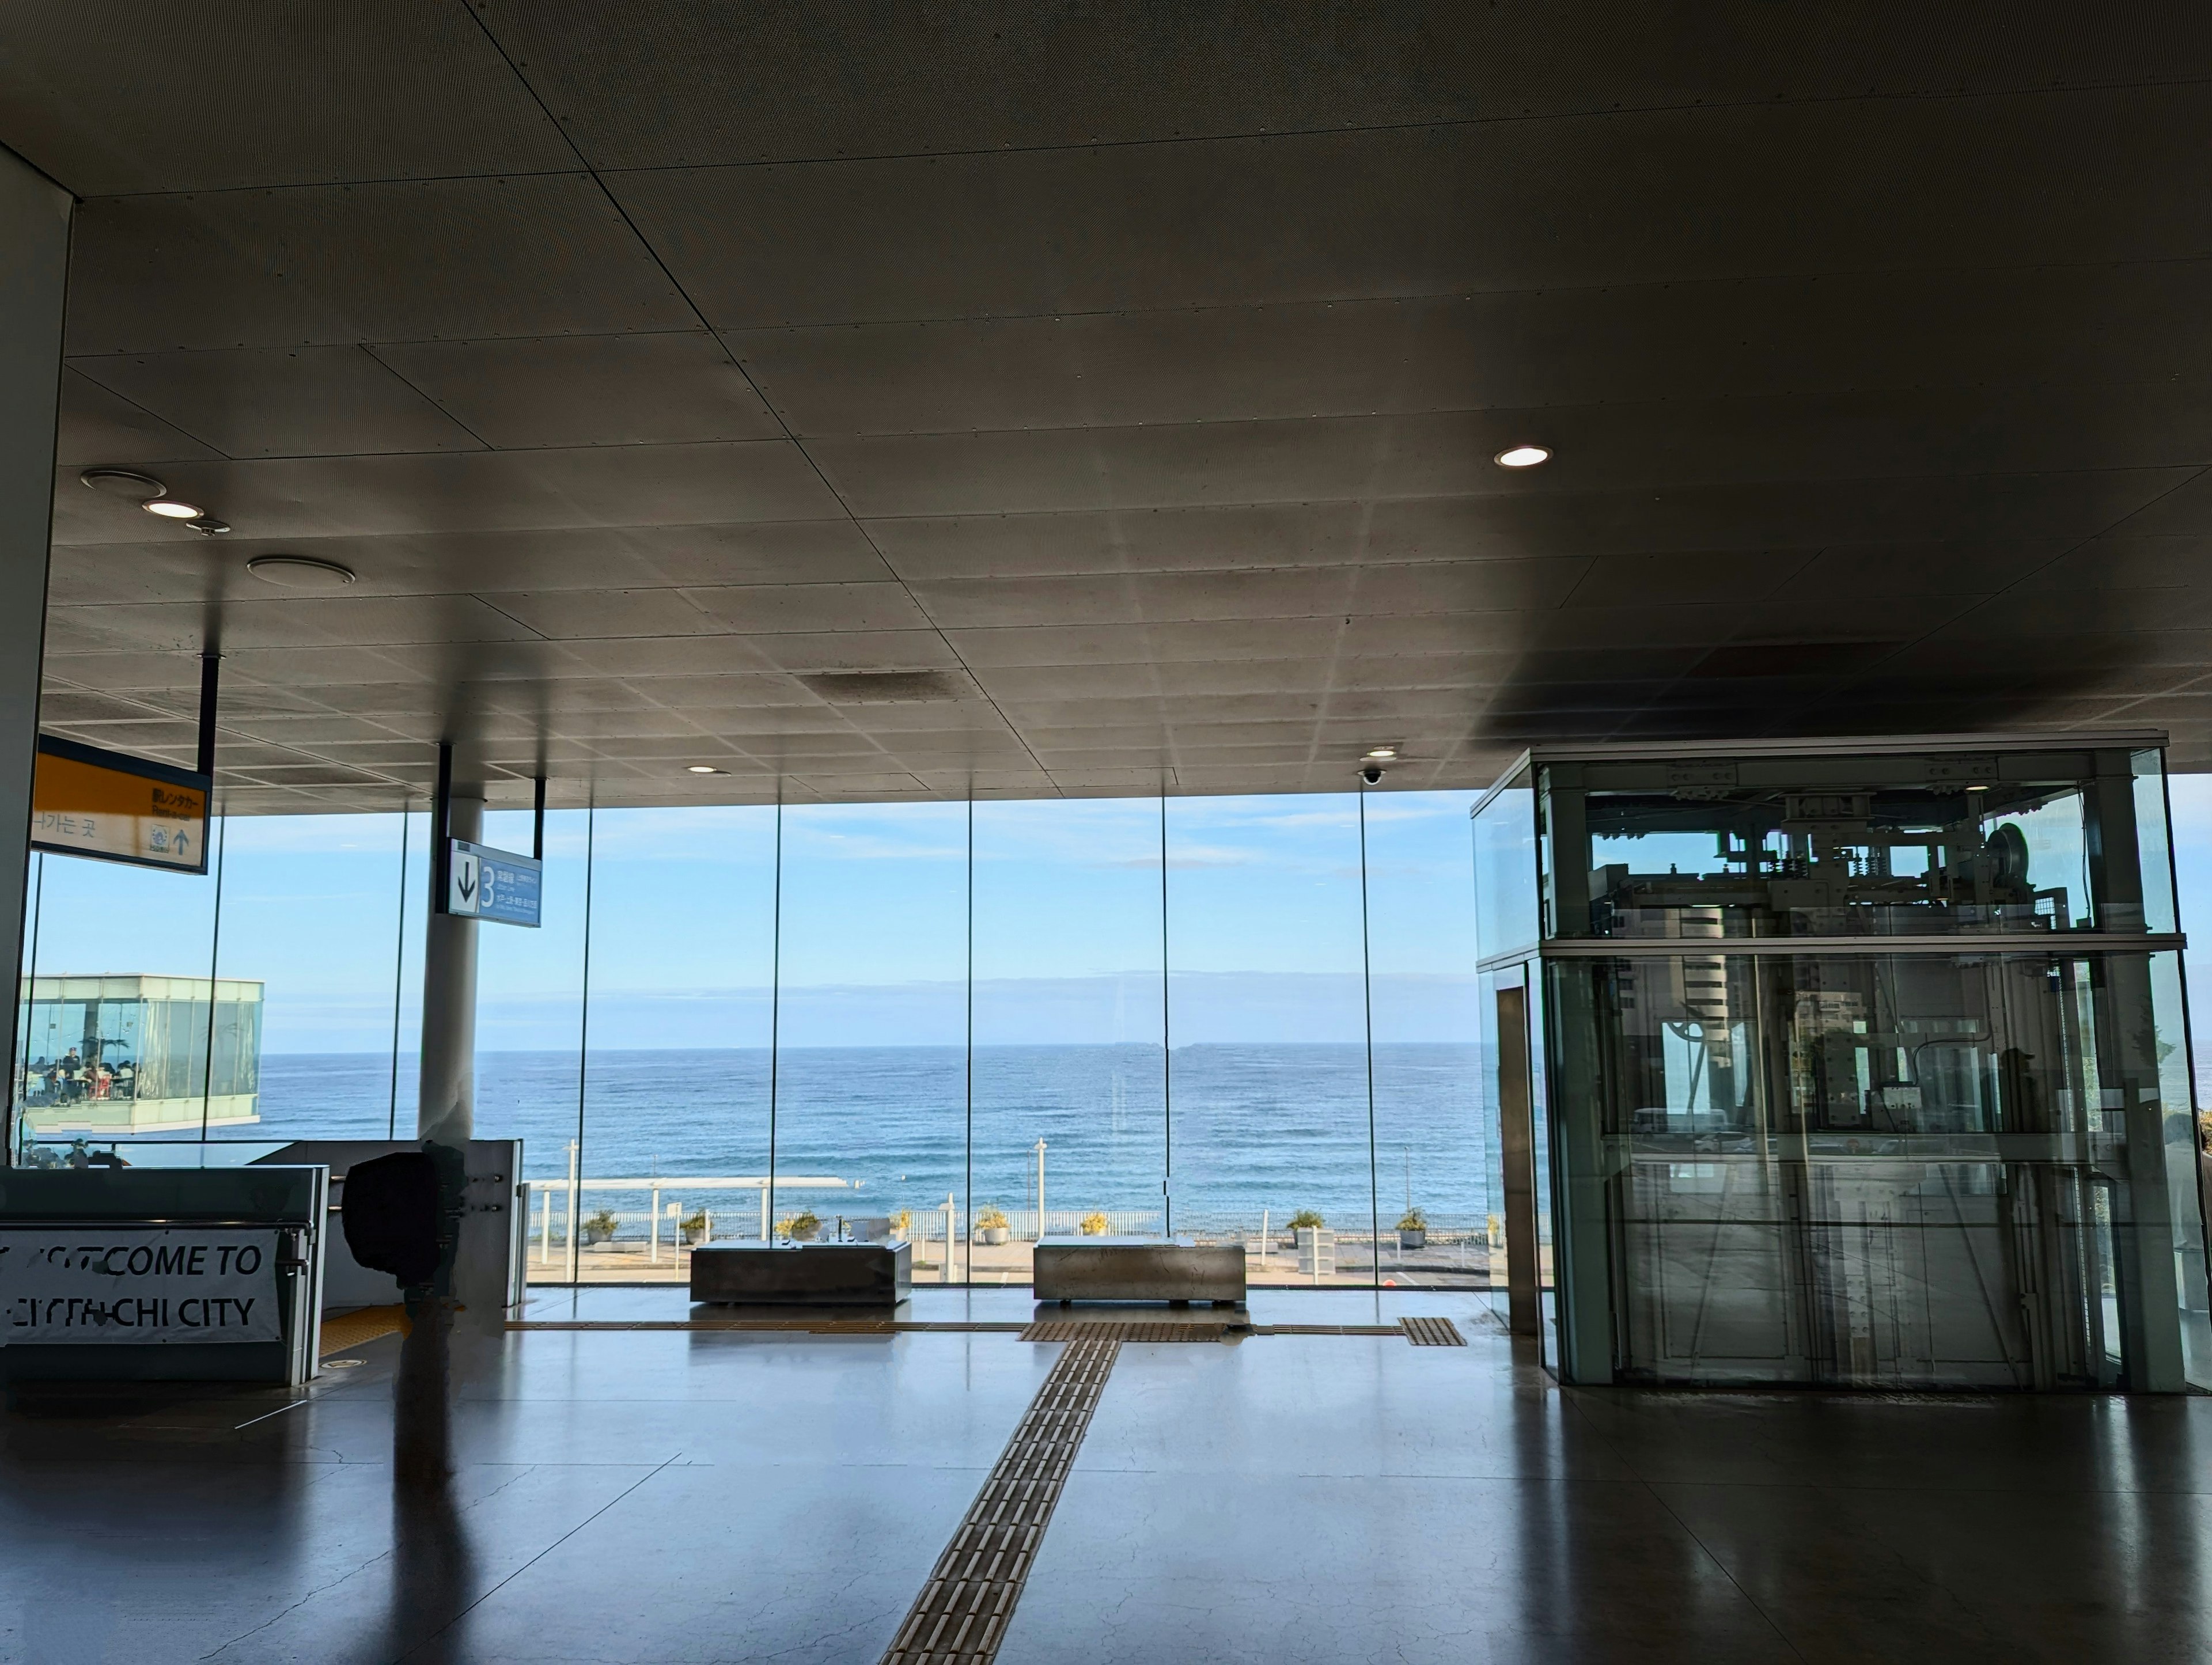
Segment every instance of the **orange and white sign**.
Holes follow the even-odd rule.
[[[206,777],[160,763],[41,735],[33,781],[31,842],[33,848],[197,873],[206,872],[210,790]]]

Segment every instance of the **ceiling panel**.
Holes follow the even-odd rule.
[[[2212,140],[2212,86],[2082,92],[2063,100],[1943,100],[1687,107],[1580,120],[1530,120],[1138,145],[621,173],[610,186],[715,329],[1142,310],[1893,270],[1901,265],[2034,265],[2056,245],[2094,246],[2106,260],[2204,259],[2212,247],[2194,185],[2167,160]],[[1717,212],[1681,212],[1686,179]]]
[[[472,532],[842,518],[836,499],[793,445],[775,442],[176,464],[163,475],[170,489],[220,513],[242,538],[282,538],[434,532]],[[57,481],[55,543],[115,544],[144,538],[150,521],[129,502],[83,491],[70,470]],[[199,540],[179,526],[167,541],[188,547]]]
[[[179,459],[211,459],[218,454],[214,447],[181,432],[157,416],[66,366],[63,371],[57,443],[57,462],[66,469],[99,464],[139,466]]]
[[[24,0],[9,9],[9,51],[0,57],[0,100],[7,142],[79,196],[548,170],[574,164],[558,132],[466,9],[429,0],[380,0],[375,6],[283,8],[250,0],[198,0],[192,6],[149,8],[108,0]]]
[[[2003,272],[1942,270],[1698,282],[1285,305],[749,331],[727,338],[778,412],[799,434],[852,434],[1185,422],[1933,387],[2031,387],[2049,380],[2150,381],[2212,372],[2212,262],[2185,261]]]
[[[311,188],[96,198],[78,209],[73,231],[68,341],[71,354],[617,332],[692,328],[696,319],[619,213],[586,175],[547,174]]]
[[[483,443],[359,347],[301,348],[83,355],[70,361],[74,370],[230,457],[322,456],[384,453],[483,449]]]
[[[1382,9],[1334,3],[1271,7],[1261,29],[1243,13],[1161,12],[1132,0],[1059,10],[994,3],[944,12],[797,12],[738,32],[720,9],[692,0],[647,0],[612,13],[578,0],[485,6],[483,15],[595,162],[622,167],[1157,140],[1214,134],[1613,111],[1644,105],[2028,90],[2179,78],[2212,50],[2204,20],[2183,8],[2107,28],[2075,14],[2059,28],[2021,28],[2016,9],[1982,1],[1932,14],[1853,3],[1803,18],[1753,12],[1717,20],[1676,6],[1547,15],[1423,3]]]
[[[858,514],[869,517],[1197,506],[1212,503],[1509,495],[1942,474],[2003,476],[2041,471],[2194,468],[2212,456],[2212,407],[2180,383],[2121,388],[2047,390],[2045,398],[1992,401],[1981,393],[1887,392],[1781,399],[1732,399],[1322,420],[811,440],[807,447]],[[1553,449],[1551,462],[1516,476],[1490,460],[1504,447],[1530,441]]]
[[[377,356],[487,443],[500,449],[780,438],[784,430],[720,343],[712,336],[694,332],[388,344],[377,349]]]

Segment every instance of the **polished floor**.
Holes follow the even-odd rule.
[[[1369,1325],[1411,1312],[1454,1315],[1471,1345],[1425,1348],[1380,1335],[1261,1335],[1230,1343],[1122,1345],[998,1655],[1007,1665],[1407,1661],[2169,1661],[2212,1659],[2212,1401],[1561,1392],[1526,1364],[1465,1297],[1322,1292],[1255,1295],[1256,1322]],[[507,1334],[472,1361],[454,1416],[455,1477],[444,1498],[398,1501],[391,1469],[392,1337],[366,1345],[306,1394],[20,1389],[0,1421],[0,1657],[54,1665],[173,1662],[876,1662],[1061,1349],[997,1332],[852,1334],[564,1329]],[[538,1293],[530,1318],[682,1320],[674,1291]],[[1018,1291],[923,1292],[915,1318],[1011,1322],[1032,1312]]]

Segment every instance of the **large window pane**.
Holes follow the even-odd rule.
[[[525,1178],[566,1182],[579,1136],[587,854],[592,817],[588,811],[557,811],[547,814],[541,928],[479,923],[474,1128],[478,1137],[523,1139]],[[529,811],[498,811],[485,815],[483,843],[525,854],[532,850],[532,817]],[[529,1274],[536,1280],[565,1280],[568,1276],[562,1211],[572,1200],[562,1190],[554,1201],[555,1261],[548,1267],[532,1255]],[[409,1039],[418,1056],[402,1059],[403,1072],[419,1071],[419,1016]],[[542,1204],[533,1196],[533,1221]],[[403,1120],[402,1137],[412,1128]]]
[[[1469,808],[1475,794],[1462,792],[1369,793],[1365,811],[1377,1159],[1385,1281],[1425,1286],[1481,1285],[1488,1277],[1489,1155],[1482,1132]]]
[[[1376,1276],[1362,953],[1358,802],[1351,793],[1287,798],[1170,799],[1168,807],[1171,1224],[1178,1235],[1247,1241],[1253,1283],[1370,1283]],[[1318,1236],[1295,1237],[1294,1222],[1319,1218]]]
[[[586,1182],[580,1198],[580,1275],[595,1280],[680,1281],[688,1278],[690,1243],[761,1238],[769,1163],[769,1086],[775,811],[772,807],[688,807],[599,811],[593,831],[592,914],[583,1154]],[[533,1218],[532,1261],[553,1267],[565,1260],[561,1207],[549,1191]]]
[[[393,1031],[400,923],[402,817],[399,814],[224,817],[220,975],[260,997],[226,1002],[235,1048],[251,1026],[247,1012],[258,1010],[258,1117],[255,1121],[228,1121],[212,1128],[216,1136],[259,1139],[386,1138],[394,1119]],[[409,914],[420,918],[419,897]]]
[[[835,1231],[837,1218],[891,1220],[914,1243],[917,1281],[955,1281],[965,1157],[966,805],[936,804],[787,808],[784,812],[774,1224]]]
[[[234,1061],[238,990],[212,983],[219,836],[209,875],[177,874],[85,858],[45,854],[33,861],[29,993],[16,1084],[19,1160],[57,1161],[74,1141],[146,1146],[127,1158],[137,1165],[197,1160],[211,1117],[224,1121],[258,1115],[258,1096],[238,1089],[234,1066],[219,1081],[210,1076],[210,1044],[228,1037],[227,1062]],[[210,1006],[210,991],[234,997]],[[210,1101],[210,1086],[225,1087],[219,1103]]]
[[[975,1282],[1026,1282],[1038,1231],[1153,1236],[1164,1230],[1162,1179],[1166,1136],[1163,1091],[1159,805],[1156,799],[983,803],[975,805],[975,1228],[970,1250]],[[1045,1220],[1038,1217],[1040,1175]]]

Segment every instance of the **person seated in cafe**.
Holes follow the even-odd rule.
[[[83,1096],[84,1080],[83,1061],[77,1049],[72,1047],[65,1054],[59,1066],[63,1095],[69,1099],[74,1100]]]

